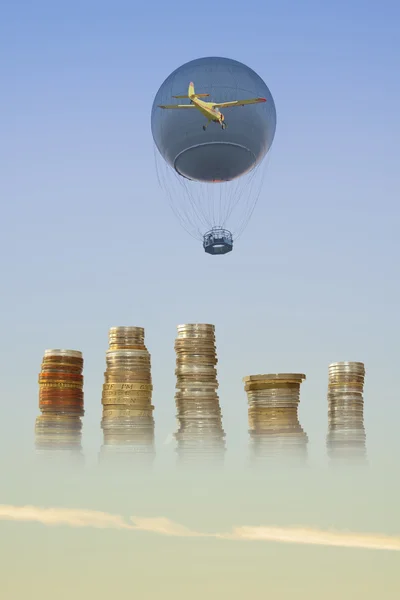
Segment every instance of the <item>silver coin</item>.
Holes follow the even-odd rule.
[[[51,356],[67,356],[75,358],[82,358],[82,352],[74,350],[64,349],[46,349],[44,353],[45,358],[46,357]]]

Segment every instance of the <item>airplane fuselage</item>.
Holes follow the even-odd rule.
[[[195,97],[194,98],[190,98],[192,102],[201,113],[210,121],[221,123],[224,121],[224,115],[217,109],[212,107],[212,103],[203,101]]]

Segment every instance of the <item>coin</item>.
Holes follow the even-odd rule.
[[[105,398],[103,395],[102,402],[103,406],[108,406],[106,407],[115,406],[134,406],[140,408],[144,410],[151,407],[153,405],[149,404],[149,399],[132,398],[126,397],[119,397],[117,400],[113,398]]]
[[[112,408],[108,407],[104,407],[103,412],[103,425],[107,422],[106,420],[107,418],[136,417],[152,417],[153,406],[147,406],[146,409],[136,408],[124,405],[112,405]],[[109,426],[113,426],[111,422],[109,422]]]
[[[122,383],[107,383],[103,384],[103,391],[110,390],[153,390],[152,384],[132,382]]]
[[[307,378],[305,374],[291,373],[279,373],[277,374],[272,374],[254,375],[243,377],[243,381],[246,383],[251,382],[265,383],[269,381],[276,383],[282,381],[287,381],[289,382],[300,383]]]
[[[49,350],[45,350],[44,355],[46,357],[50,357],[52,358],[56,356],[65,356],[82,359],[82,354],[80,351],[64,349],[47,349]]]
[[[145,390],[147,389],[142,390],[134,389],[135,390],[127,389],[110,389],[112,390],[107,389],[103,390],[103,397],[113,398],[124,397],[122,396],[131,397],[146,398],[151,400],[152,394],[152,390]]]

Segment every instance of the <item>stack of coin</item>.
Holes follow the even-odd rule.
[[[328,423],[327,450],[329,458],[334,461],[347,460],[364,462],[366,458],[366,436],[364,427],[363,408],[363,393],[365,373],[365,368],[363,362],[339,362],[329,365],[328,402]]]
[[[178,431],[174,434],[178,444],[177,450],[179,462],[188,462],[210,458],[213,462],[217,458],[223,459],[225,450],[225,434],[222,427],[222,418],[217,391],[218,387],[216,366],[217,362],[214,325],[206,324],[187,324],[177,326],[178,333],[175,341],[176,361],[176,368],[175,373],[177,378],[175,400],[177,409]]]
[[[81,352],[73,350],[54,349],[45,351],[41,371],[39,375],[39,408],[43,414],[49,414],[83,416],[84,412],[83,405],[83,360]]]
[[[109,351],[118,350],[129,350],[127,349],[141,350],[146,349],[144,342],[144,337],[145,335],[144,328],[140,327],[134,327],[130,326],[128,327],[112,327],[109,331]]]
[[[35,443],[37,454],[51,456],[62,454],[69,456],[73,454],[83,458],[81,451],[81,432],[82,426],[81,417],[84,413],[83,402],[83,360],[81,352],[75,350],[54,349],[45,351],[39,376],[39,408],[43,414],[36,419],[35,430]]]
[[[106,354],[106,361],[107,365],[102,396],[103,412],[102,425],[104,440],[99,457],[102,462],[111,460],[115,456],[119,460],[127,456],[131,461],[134,456],[139,462],[149,463],[153,461],[155,453],[154,446],[154,426],[152,398],[151,358],[144,342],[144,329],[140,327],[112,327],[109,331],[109,348]]]
[[[300,400],[300,385],[306,377],[304,374],[290,373],[254,375],[243,378],[247,395],[251,461],[255,463],[271,459],[276,460],[303,462],[307,459],[307,448],[308,438],[301,426],[298,419],[298,407]]]

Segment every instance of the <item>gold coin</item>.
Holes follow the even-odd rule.
[[[140,398],[123,397],[113,398],[105,398],[103,395],[102,402],[103,406],[116,405],[136,405],[142,407],[147,407],[151,405],[151,398],[146,399]]]
[[[155,406],[150,406],[145,409],[137,408],[129,408],[122,406],[117,407],[109,408],[103,408],[103,417],[107,418],[114,417],[146,417],[151,416]]]
[[[113,351],[116,350],[147,350],[145,345],[132,345],[116,343],[114,343],[109,345],[109,350]]]
[[[146,399],[152,397],[152,391],[146,390],[104,390],[102,394],[103,397],[110,398],[128,397],[131,398],[142,398]]]
[[[271,381],[269,380],[275,381],[282,380],[290,382],[306,380],[306,375],[297,373],[281,373],[279,374],[274,374],[252,375],[243,377],[243,382],[256,382]]]
[[[264,415],[268,416],[281,415],[297,415],[297,406],[295,407],[249,407],[248,412],[249,415]]]
[[[105,379],[105,384],[111,385],[113,384],[117,384],[115,385],[126,383],[130,384],[131,383],[148,384],[152,385],[152,381],[150,377],[148,378],[141,377],[136,379],[135,378],[127,377],[126,378],[120,377],[107,376]]]
[[[334,388],[340,386],[340,387],[344,387],[348,386],[360,388],[362,389],[364,387],[364,383],[363,382],[351,381],[343,381],[341,382],[329,382],[328,387],[330,388]]]
[[[128,390],[119,389],[115,390],[104,390],[102,395],[105,397],[113,398],[126,396],[127,397],[137,398],[141,397],[146,398],[151,398],[152,394],[152,390]]]
[[[129,382],[125,383],[107,383],[103,384],[103,390],[108,391],[127,390],[125,391],[134,390],[153,390],[153,385],[148,383],[132,382],[132,383]]]
[[[144,336],[145,331],[143,326],[113,326],[109,328],[109,335],[137,335]]]
[[[285,381],[280,381],[273,382],[259,382],[255,383],[251,382],[245,384],[244,391],[257,391],[279,389],[298,389],[301,382]]]
[[[82,383],[67,383],[64,381],[53,381],[50,383],[44,382],[40,382],[39,380],[40,388],[43,389],[53,388],[68,389],[82,389],[83,385]]]
[[[107,369],[104,373],[105,376],[115,376],[113,377],[120,376],[126,377],[128,376],[132,377],[132,380],[140,379],[140,377],[147,377],[151,376],[151,368],[132,369],[120,368],[111,370]]]

